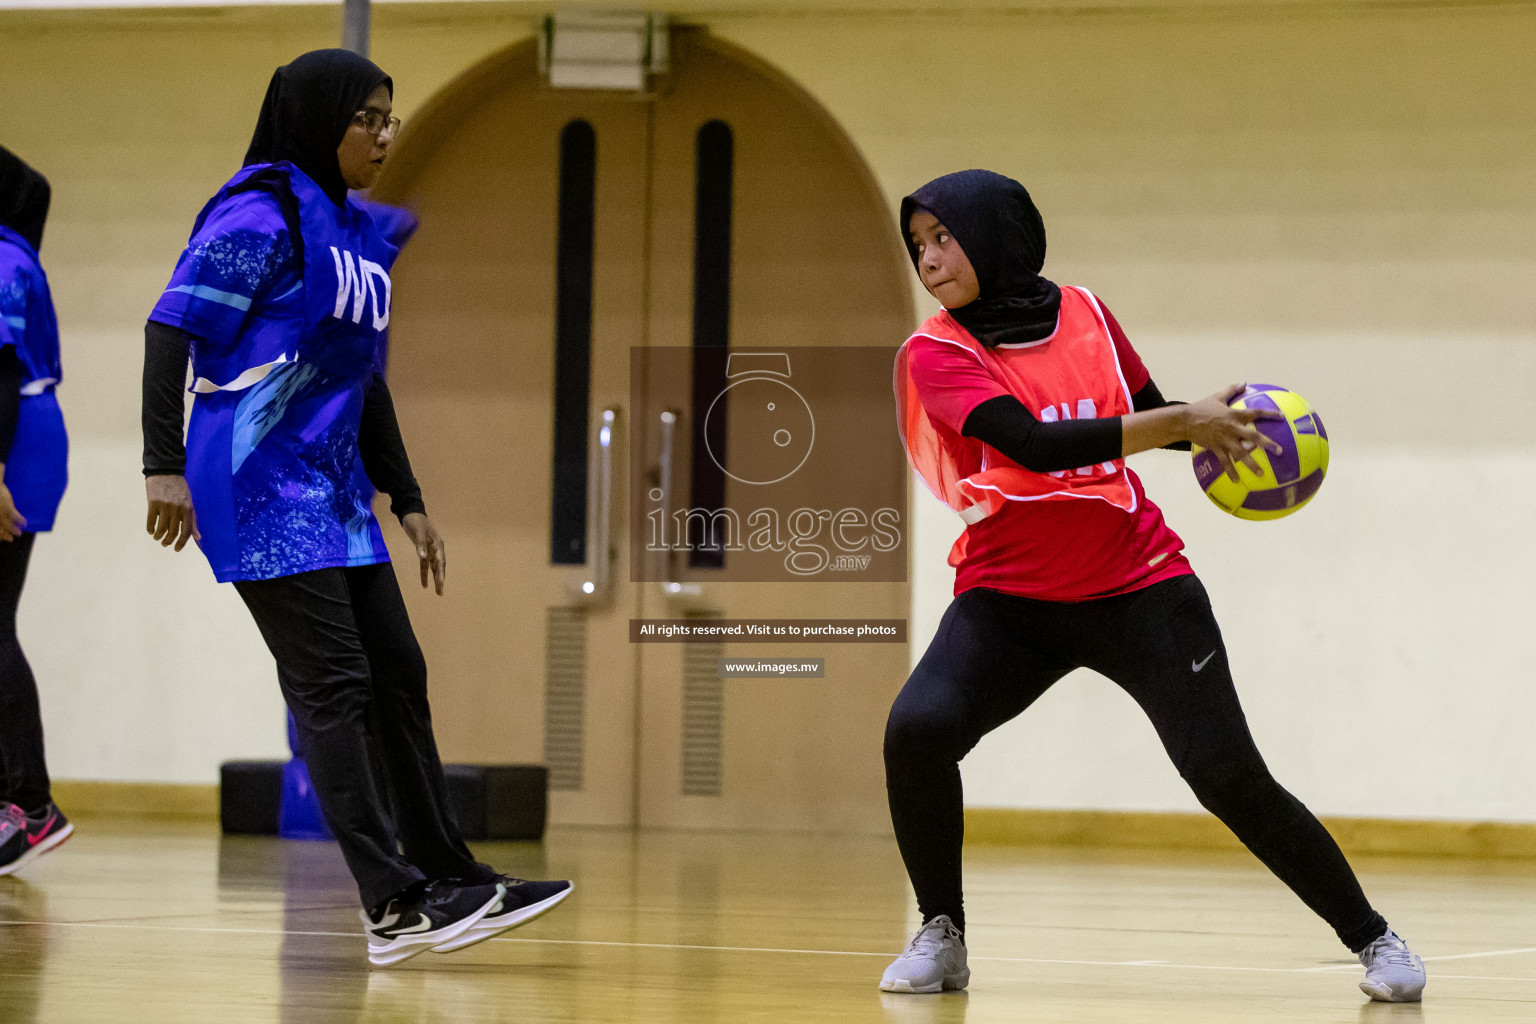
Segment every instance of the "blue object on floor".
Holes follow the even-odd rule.
[[[278,836],[287,839],[325,841],[335,839],[325,821],[304,760],[293,717],[288,715],[288,737],[293,756],[283,767],[278,823]]]

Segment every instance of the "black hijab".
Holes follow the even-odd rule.
[[[356,112],[361,109],[368,96],[381,84],[392,90],[392,79],[368,59],[344,49],[327,49],[308,52],[273,72],[244,164],[290,161],[319,185],[338,206],[346,201],[347,187],[341,175],[336,152]]]
[[[1055,331],[1061,291],[1054,283],[1040,276],[1046,250],[1046,237],[1042,219],[1025,188],[1016,180],[990,171],[974,169],[952,173],[933,180],[901,201],[901,231],[915,268],[918,264],[918,253],[910,238],[910,219],[918,208],[932,213],[958,241],[975,270],[980,288],[978,298],[961,308],[948,310],[951,316],[984,345],[1037,341]]]
[[[45,177],[33,169],[7,149],[0,145],[0,223],[22,236],[36,252],[39,248],[51,200],[51,188]]]

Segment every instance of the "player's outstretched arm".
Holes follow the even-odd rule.
[[[1236,465],[1240,462],[1261,476],[1262,471],[1252,457],[1252,452],[1262,445],[1278,452],[1278,446],[1259,432],[1253,425],[1255,420],[1279,415],[1273,411],[1232,409],[1227,403],[1243,392],[1244,384],[1234,384],[1220,392],[1194,403],[1170,406],[1130,414],[1121,418],[1122,455],[1127,456],[1186,440],[1215,452],[1228,475],[1237,480]]]

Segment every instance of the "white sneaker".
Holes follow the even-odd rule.
[[[571,894],[574,885],[568,881],[528,881],[503,875],[498,877],[503,889],[502,903],[457,937],[433,946],[432,952],[447,953],[466,948],[527,923],[547,913]]]
[[[939,915],[923,925],[904,952],[884,971],[879,989],[888,992],[927,993],[963,989],[968,983],[970,972],[967,966],[967,952],[963,937],[947,915]]]
[[[1403,940],[1389,929],[1384,935],[1373,942],[1359,954],[1359,960],[1366,969],[1365,979],[1360,982],[1360,989],[1374,1000],[1385,1002],[1419,1002],[1427,980],[1426,972],[1421,959],[1410,951]]]
[[[359,911],[367,938],[369,963],[377,967],[394,965],[436,946],[457,939],[489,913],[500,908],[504,889],[499,883],[474,886],[461,886],[448,882],[433,882],[413,897],[392,899],[376,912]]]

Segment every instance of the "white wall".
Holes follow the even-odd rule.
[[[49,765],[55,778],[185,782],[211,782],[224,759],[285,757],[284,714],[270,657],[233,588],[215,586],[205,560],[192,547],[173,557],[143,534],[143,482],[137,470],[140,447],[133,439],[107,440],[77,433],[71,440],[71,487],[53,532],[37,540],[18,627],[41,691]],[[66,416],[80,407],[77,402],[66,405]]]
[[[1095,288],[1115,310],[1167,395],[1199,398],[1236,379],[1267,380],[1297,388],[1324,413],[1334,443],[1331,476],[1314,503],[1290,520],[1256,525],[1224,517],[1198,493],[1184,455],[1156,452],[1133,459],[1212,593],[1254,733],[1278,777],[1322,814],[1536,821],[1532,716],[1531,582],[1536,541],[1528,527],[1536,452],[1524,419],[1536,382],[1536,112],[1535,17],[1531,11],[1293,12],[1275,9],[1245,14],[1029,15],[879,22],[830,19],[805,27],[745,21],[721,29],[784,63],[854,134],[894,200],[931,176],[965,166],[988,166],[1021,177],[1042,207],[1051,238],[1050,276]],[[1065,680],[1028,714],[989,737],[964,763],[968,804],[982,806],[1167,810],[1196,808],[1131,701],[1102,678],[1080,673]],[[952,575],[942,561],[959,523],[917,485],[914,660],[947,602]],[[796,50],[790,35],[817,42]]]
[[[1319,813],[1376,817],[1536,820],[1536,801],[1530,786],[1536,753],[1526,736],[1536,710],[1536,647],[1529,628],[1533,590],[1527,509],[1536,498],[1536,451],[1518,442],[1374,438],[1383,423],[1438,425],[1486,403],[1485,389],[1467,378],[1436,380],[1435,354],[1421,338],[1143,336],[1140,347],[1170,394],[1197,396],[1213,381],[1250,377],[1285,383],[1306,395],[1325,414],[1333,444],[1329,478],[1311,505],[1284,521],[1252,524],[1226,516],[1208,502],[1196,485],[1185,454],[1152,451],[1130,461],[1187,545],[1187,554],[1211,593],[1253,733],[1277,777]],[[1098,675],[1079,671],[1061,682],[1029,712],[986,739],[963,764],[969,805],[1174,811],[1198,809],[1137,708],[1122,692]],[[940,569],[956,518],[925,492],[916,511],[920,556],[930,560],[915,592],[913,636],[930,637],[948,596],[949,575]],[[1532,382],[1528,338],[1447,337],[1442,346],[1489,362],[1486,379]],[[1345,348],[1360,353],[1341,373],[1337,353]]]

